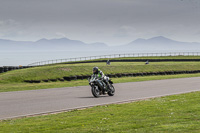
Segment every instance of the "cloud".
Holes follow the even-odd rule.
[[[18,22],[12,19],[9,19],[5,20],[0,20],[0,32],[1,30],[0,35],[0,37],[5,38],[9,38],[17,36],[18,34],[22,34],[23,30],[22,32],[22,25]]]
[[[136,34],[137,34],[136,31],[136,29],[135,28],[131,26],[124,25],[120,27],[119,28],[113,36],[117,38],[123,38],[132,36]]]
[[[60,38],[67,38],[66,34],[58,32],[56,32],[56,36]]]
[[[0,38],[16,39],[21,40],[37,40],[41,38],[45,38],[66,37],[70,39],[77,39],[86,42],[103,42],[114,45],[117,44],[131,41],[138,38],[150,38],[154,36],[161,35],[178,40],[189,41],[200,41],[199,36],[192,36],[197,33],[200,26],[200,0],[83,0],[33,0],[35,1],[27,0],[8,0],[4,1],[2,0],[0,6]]]
[[[19,23],[12,19],[8,19],[6,20],[0,20],[0,28],[6,30],[9,28],[11,28],[18,27]]]

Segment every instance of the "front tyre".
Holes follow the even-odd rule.
[[[98,98],[100,95],[100,91],[97,86],[92,86],[91,91],[94,97]]]
[[[111,84],[109,86],[110,88],[108,92],[109,97],[110,96],[114,96],[115,90],[114,86]]]

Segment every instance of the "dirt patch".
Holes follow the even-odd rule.
[[[70,68],[59,68],[59,70],[68,71],[72,71],[72,69]]]

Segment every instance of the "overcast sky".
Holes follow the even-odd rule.
[[[80,40],[87,43],[100,42],[104,42],[110,45],[118,45],[128,43],[138,38],[143,38],[147,39],[156,36],[164,36],[179,41],[196,42],[200,42],[200,0],[0,0],[0,39],[7,39],[29,41],[35,41],[42,38],[47,38],[47,39],[67,37],[67,38],[75,40]]]

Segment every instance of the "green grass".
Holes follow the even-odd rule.
[[[104,63],[93,63],[73,64],[67,64],[59,65],[47,66],[37,67],[19,70],[11,71],[4,73],[0,74],[0,83],[22,82],[25,80],[37,80],[50,79],[63,78],[64,76],[85,75],[91,75],[92,73],[92,69],[94,66],[98,66],[105,74],[126,73],[150,72],[174,71],[181,70],[199,70],[200,68],[200,62],[153,62],[148,65],[146,65],[142,62],[122,62],[120,63],[113,63],[109,66]]]
[[[44,82],[37,84],[39,83],[5,83],[1,83],[0,92],[18,91],[29,90],[45,89],[52,88],[72,87],[79,86],[88,86],[89,89],[88,81],[86,80],[76,80],[78,81],[74,81],[56,82],[50,82],[46,83]],[[153,76],[135,77],[130,77],[116,78],[112,78],[112,81],[115,83],[135,82],[145,81],[154,80],[171,79],[179,78],[196,77],[200,77],[200,74],[181,74],[177,75],[173,75],[157,76]]]
[[[43,82],[38,84],[25,83],[24,80],[37,80],[52,79],[63,78],[64,76],[85,75],[92,75],[92,67],[97,66],[106,74],[127,73],[150,72],[175,71],[194,70],[200,70],[200,62],[151,62],[147,65],[143,62],[111,62],[111,65],[106,65],[106,63],[90,63],[68,64],[59,64],[47,66],[36,67],[11,71],[4,73],[0,73],[0,92],[28,90],[41,89],[51,88],[66,87],[85,85],[89,85],[88,84],[87,80],[82,80],[67,82],[51,82],[47,83]],[[199,74],[188,74],[184,75],[175,76],[177,75],[159,76],[136,77],[128,78],[119,78],[114,79],[114,83],[124,82],[128,82],[143,81],[147,80],[175,78],[187,77],[196,76],[196,77],[200,76]],[[141,58],[148,58],[171,59],[169,58],[178,59],[176,58],[183,59],[200,59],[200,56],[177,56],[175,57],[138,57]],[[129,57],[125,59],[130,59]]]
[[[172,132],[200,132],[200,103],[199,105],[200,97],[200,92],[194,92],[192,93],[149,99],[126,104],[115,104],[103,106],[99,106],[83,110],[75,110],[68,112],[57,114],[40,116],[25,118],[0,121],[0,133],[15,132],[88,132],[114,132],[112,133],[121,132]],[[200,70],[200,62],[168,62],[150,63],[150,65],[145,65],[141,62],[135,62],[133,63],[111,63],[111,66],[106,66],[105,63],[70,64],[60,64],[12,71],[0,74],[0,92],[15,91],[28,90],[43,89],[61,87],[67,87],[88,85],[88,80],[81,80],[66,82],[53,82],[36,84],[24,83],[23,80],[50,79],[73,75],[90,75],[93,66],[98,66],[107,74],[115,73],[146,72],[151,72],[179,70]],[[178,75],[153,76],[135,77],[113,78],[114,83],[131,82],[136,82],[152,80],[169,79],[175,78],[198,77],[200,76],[200,74],[182,74]],[[182,56],[178,57],[171,57],[174,58],[182,58]],[[183,57],[187,59],[192,57]],[[200,58],[199,56],[193,58]]]
[[[132,133],[133,132],[181,132],[179,133],[188,132],[200,132],[200,103],[199,105],[200,97],[200,92],[192,92],[194,93],[183,94],[157,98],[144,100],[131,103],[123,104],[115,104],[103,106],[99,106],[88,109],[82,110],[75,110],[70,112],[41,116],[18,119],[7,120],[0,122],[0,133],[11,132],[57,132],[70,132],[75,133],[84,132],[86,133],[91,132],[111,132],[115,133],[128,132]]]
[[[142,57],[122,57],[125,55],[121,54],[121,58],[105,58],[99,59],[85,60],[88,61],[96,61],[109,60],[107,59],[114,60],[121,60],[136,59],[148,59],[146,60],[153,59],[200,59],[200,56],[156,56]],[[66,63],[74,63],[72,62],[63,62]],[[77,61],[75,62],[79,62],[81,61]],[[84,62],[86,61],[82,61],[80,62]],[[137,56],[137,54],[134,55]]]

